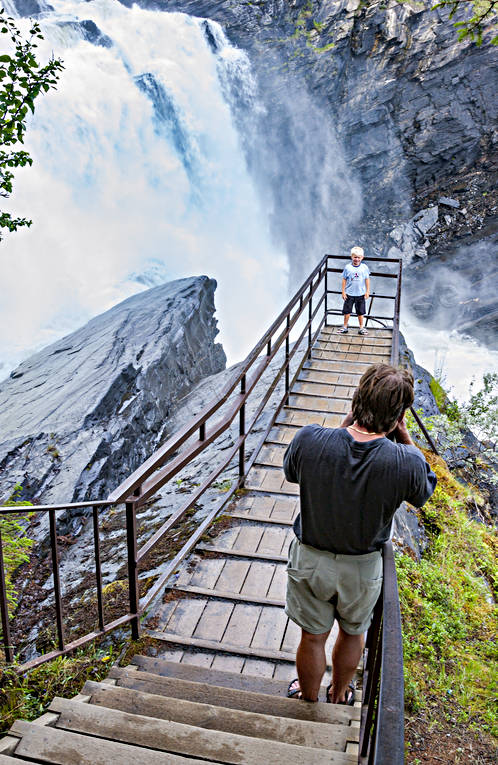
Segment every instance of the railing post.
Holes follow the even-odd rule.
[[[243,441],[239,448],[239,483],[242,487],[245,474],[245,441]],[[243,403],[239,412],[239,436],[245,436],[245,403]],[[241,379],[240,386],[240,391],[241,395],[244,395],[246,391],[246,375],[244,374]]]
[[[201,424],[199,428],[199,439],[200,441],[204,441],[205,439],[205,433],[206,431],[205,422]]]
[[[285,353],[286,366],[285,371],[285,390],[286,394],[285,405],[288,405],[289,401],[288,395],[290,386],[290,372],[289,365],[290,347],[289,334],[286,335]],[[290,326],[290,315],[288,315],[286,324],[287,334],[289,332]]]
[[[103,606],[102,583],[101,561],[100,552],[99,530],[98,507],[92,507],[93,519],[94,544],[95,556],[95,570],[96,576],[97,598],[98,621],[100,630],[104,630],[104,613]]]
[[[312,321],[312,300],[313,284],[313,280],[310,285],[309,292],[308,319],[309,323],[308,332],[308,359],[312,358],[311,357],[311,349],[312,329],[311,325]]]
[[[325,319],[325,326],[328,326],[328,255],[325,264],[325,280],[324,278],[325,285],[324,290],[325,288],[325,299],[324,303]]]
[[[131,631],[133,640],[138,640],[140,635],[139,606],[139,589],[138,576],[137,553],[136,514],[136,509],[135,502],[125,502],[126,510],[127,552],[128,554],[128,574],[130,614],[135,615],[131,622]]]
[[[56,529],[56,517],[54,509],[49,509],[50,536],[52,560],[54,587],[57,629],[59,650],[63,652],[65,645],[63,622],[60,582],[58,547]]]
[[[4,566],[4,561],[1,534],[1,527],[0,529],[0,604],[2,631],[2,640],[4,648],[6,663],[12,663],[14,658],[13,649],[10,640],[10,630],[8,608],[6,588],[6,580]]]

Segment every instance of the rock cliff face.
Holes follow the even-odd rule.
[[[171,282],[133,296],[92,320],[85,326],[26,360],[0,386],[0,496],[6,499],[16,482],[22,484],[24,497],[51,502],[103,498],[152,453],[165,435],[165,423],[175,404],[202,378],[224,369],[226,361],[222,346],[213,342],[217,332],[214,308],[215,280],[202,276]]]
[[[302,79],[320,103],[324,104],[344,143],[348,159],[362,180],[367,211],[380,223],[379,214],[392,215],[393,208],[405,215],[413,193],[428,191],[476,164],[496,166],[496,134],[497,102],[493,91],[498,67],[492,46],[459,41],[447,10],[430,11],[420,2],[341,0],[260,0],[251,4],[242,0],[219,2],[207,0],[139,0],[142,7],[182,11],[215,19],[224,25],[231,40],[248,51],[259,78],[268,108],[265,118],[266,133],[285,133],[285,121],[275,103],[293,80]],[[302,152],[312,151],[312,147],[304,146]],[[285,157],[280,171],[285,172]]]

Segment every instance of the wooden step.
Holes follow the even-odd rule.
[[[236,710],[254,712],[299,720],[305,720],[323,723],[349,724],[350,720],[360,720],[360,708],[334,704],[297,702],[293,699],[248,691],[242,693],[236,689],[220,687],[202,682],[195,682],[178,678],[172,678],[132,669],[113,667],[108,676],[117,680],[118,686],[134,689],[139,691],[208,704]]]
[[[230,517],[237,519],[252,521],[257,522],[267,523],[284,526],[292,526],[294,521],[283,521],[272,517],[267,515],[248,514],[244,513],[233,512],[230,513]]]
[[[180,586],[173,584],[168,588],[176,592],[187,593],[212,598],[218,598],[226,600],[230,600],[247,603],[252,603],[266,606],[285,607],[285,601],[258,596],[253,596],[211,588],[212,589],[196,586],[186,585]]]
[[[138,670],[168,677],[184,679],[200,683],[212,684],[216,686],[267,694],[271,696],[286,697],[289,682],[273,678],[248,675],[235,672],[210,668],[189,664],[185,664],[167,660],[160,657],[137,655],[132,658],[132,667],[136,666]],[[328,679],[328,675],[324,675],[319,693],[320,700],[325,701]],[[362,663],[357,669],[358,676],[362,675],[363,667]],[[361,701],[361,691],[355,691],[358,695],[357,701]]]
[[[246,675],[240,673],[182,664],[155,657],[136,655],[132,660],[132,664],[138,667],[138,671],[146,671],[153,674],[193,681],[195,682],[213,684],[217,686],[230,688],[243,691],[249,690],[274,696],[286,696],[288,683],[271,678]],[[324,693],[325,685],[322,690]]]
[[[199,765],[199,760],[116,742],[24,721],[16,721],[12,727],[11,734],[21,737],[15,753],[19,756],[29,758],[35,762],[49,763],[53,765],[140,765]]]
[[[277,562],[287,562],[289,556],[269,553],[259,553],[248,550],[244,550],[244,548],[230,549],[207,544],[199,544],[196,548],[196,550],[203,551],[219,555],[224,555],[233,556],[241,558],[248,558],[258,560]]]
[[[295,652],[275,650],[266,648],[241,645],[195,637],[182,635],[183,634],[154,630],[148,630],[147,634],[157,640],[176,645],[186,646],[204,650],[219,652],[223,652],[240,656],[245,656],[276,661],[295,662]]]
[[[285,718],[237,710],[233,710],[211,704],[202,704],[187,700],[146,693],[122,687],[88,681],[84,687],[84,692],[91,696],[90,704],[148,717],[173,721],[189,725],[252,737],[277,741],[316,748],[320,747],[345,751],[348,742],[357,741],[358,728],[345,724],[318,723],[306,721],[290,720]],[[210,676],[206,682],[213,682]]]
[[[325,765],[332,762],[343,763],[351,762],[351,757],[341,752],[322,751],[306,746],[298,746],[273,740],[257,738],[219,730],[199,727],[171,720],[167,721],[123,711],[56,697],[50,706],[50,711],[60,713],[57,728],[121,742],[189,757],[195,757],[235,765],[242,762],[246,765],[259,765],[263,761],[268,760],[275,765],[288,765],[289,761],[298,761],[306,765]]]
[[[236,690],[247,691],[254,691],[258,693],[265,693],[271,696],[286,696],[288,683],[269,677],[261,677],[223,670],[196,666],[189,664],[180,664],[175,661],[168,661],[159,657],[151,656],[133,656],[132,664],[137,666],[139,671],[143,671],[167,677],[177,677],[183,680],[191,680],[198,683],[207,683]],[[325,696],[325,685],[321,691],[323,699]]]

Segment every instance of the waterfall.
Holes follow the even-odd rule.
[[[33,158],[34,166],[17,170],[13,196],[2,206],[14,215],[33,218],[33,227],[5,235],[0,270],[4,295],[0,307],[0,377],[4,377],[23,357],[81,325],[86,320],[142,288],[180,277],[205,273],[219,280],[216,299],[221,339],[231,362],[242,358],[281,308],[287,294],[287,262],[284,252],[272,242],[269,219],[249,174],[236,122],[241,113],[258,113],[257,90],[246,54],[230,45],[218,23],[177,13],[165,13],[125,7],[116,0],[50,0],[54,10],[40,15],[44,38],[37,53],[41,62],[53,53],[65,61],[58,89],[39,98],[27,132],[26,146]],[[27,31],[29,20],[18,19],[19,25]]]

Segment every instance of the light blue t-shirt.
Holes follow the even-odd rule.
[[[366,279],[370,277],[370,272],[367,266],[362,262],[357,268],[350,263],[343,269],[342,278],[346,280],[346,294],[352,296],[363,296],[366,292]]]

